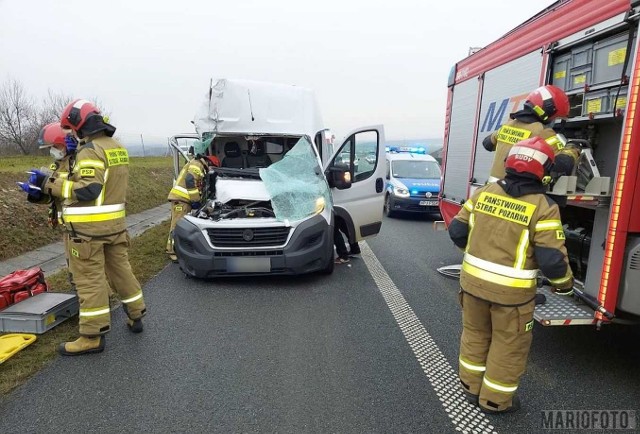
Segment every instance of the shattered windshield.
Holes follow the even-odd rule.
[[[259,173],[271,198],[272,206],[277,220],[281,221],[288,220],[299,220],[318,212],[331,203],[331,196],[329,188],[310,141],[303,137],[284,155],[283,159],[265,168],[260,169]]]

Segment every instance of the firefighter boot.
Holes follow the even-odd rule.
[[[127,321],[127,325],[130,331],[134,333],[140,333],[144,330],[143,329],[142,319],[138,319],[134,320],[128,318]]]
[[[129,316],[128,310],[126,304],[122,305],[123,310],[127,316],[127,320],[126,322],[129,329],[132,333],[141,333],[143,330],[143,325],[141,317],[137,319],[131,319]],[[142,312],[143,316],[146,312],[145,308]]]
[[[80,336],[77,340],[60,344],[59,349],[60,354],[64,356],[73,356],[92,353],[98,353],[103,351],[105,346],[105,340],[104,336]]]
[[[465,398],[466,401],[473,405],[479,405],[479,396],[478,394],[474,394],[469,390],[470,388],[467,384],[460,380],[462,388],[461,386],[461,388],[464,394]]]
[[[479,395],[475,395],[463,389],[463,390],[465,396],[465,400],[469,403],[473,405],[479,405]]]

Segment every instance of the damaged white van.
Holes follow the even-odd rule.
[[[206,175],[202,205],[179,221],[174,232],[174,246],[180,267],[187,275],[202,278],[225,276],[277,274],[291,275],[315,272],[332,273],[334,265],[333,229],[338,219],[343,220],[349,232],[349,241],[353,242],[377,235],[382,223],[384,176],[384,131],[382,126],[360,128],[349,134],[343,144],[335,149],[331,133],[324,126],[312,91],[301,87],[242,80],[223,79],[212,84],[193,121],[197,134],[173,136],[170,141],[173,150],[176,175],[190,155],[184,152],[185,143],[195,140],[204,141],[209,155],[217,156],[221,164]],[[376,154],[376,159],[359,158]]]

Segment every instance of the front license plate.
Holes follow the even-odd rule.
[[[226,263],[227,272],[236,273],[266,273],[271,272],[271,262],[270,258],[239,257],[230,257],[232,258],[227,258]]]
[[[439,205],[437,200],[433,201],[424,200],[426,201],[420,201],[419,204],[421,206],[435,206]]]

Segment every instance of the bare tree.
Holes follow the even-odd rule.
[[[42,104],[39,111],[39,120],[43,126],[49,123],[60,121],[60,117],[64,109],[73,99],[73,98],[63,93],[57,93],[49,89],[46,97],[42,99]]]
[[[25,155],[36,149],[37,130],[34,135],[34,130],[37,129],[37,111],[34,102],[26,93],[21,83],[12,79],[10,79],[0,86],[0,139],[6,145],[12,146]]]
[[[47,95],[37,104],[26,92],[22,84],[18,80],[10,79],[0,85],[0,153],[13,153],[17,151],[25,155],[38,150],[37,140],[39,133],[44,126],[50,123],[59,121],[64,108],[74,99],[68,95],[48,90]],[[110,112],[105,110],[98,97],[90,99],[100,109],[103,116],[109,116]]]

